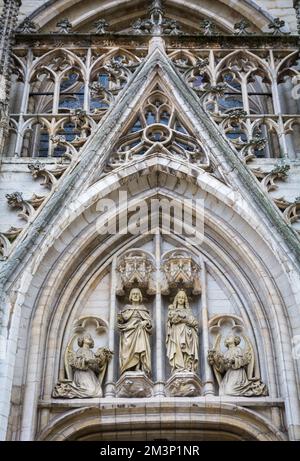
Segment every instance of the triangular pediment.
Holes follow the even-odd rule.
[[[156,152],[161,153],[172,158],[183,160],[194,166],[207,170],[211,170],[212,162],[209,153],[209,151],[200,138],[194,133],[193,128],[188,119],[180,108],[176,99],[172,95],[167,87],[161,80],[159,73],[159,67],[153,75],[153,80],[148,86],[140,100],[133,109],[120,133],[120,137],[112,148],[111,153],[107,160],[105,171],[106,172],[119,168],[142,157],[151,155]]]
[[[159,45],[141,64],[82,148],[72,159],[70,167],[22,234],[23,248],[25,243],[30,247],[41,234],[41,229],[46,236],[46,228],[59,219],[60,213],[66,206],[76,199],[93,184],[107,175],[116,168],[122,169],[127,162],[134,162],[136,157],[158,154],[185,162],[187,166],[203,173],[203,169],[237,192],[253,206],[283,234],[290,247],[300,259],[299,242],[297,235],[284,221],[280,213],[244,163],[237,155],[226,138],[204,109],[198,96],[183,80],[164,51]],[[12,254],[18,254],[18,241]]]

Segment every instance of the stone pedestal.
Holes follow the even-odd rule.
[[[116,385],[117,397],[130,398],[147,398],[153,396],[153,383],[144,372],[133,372],[125,372],[118,381]]]
[[[201,395],[202,383],[200,379],[195,373],[191,372],[177,372],[172,375],[167,382],[165,387],[166,395],[172,397],[196,397]]]

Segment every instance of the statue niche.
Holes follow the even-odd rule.
[[[186,292],[182,290],[180,290],[175,297],[173,303],[169,306],[167,326],[167,337],[166,341],[167,349],[167,354],[172,371],[172,373],[178,372],[197,372],[198,364],[198,322],[194,317],[189,305],[188,298]]]
[[[60,381],[54,388],[52,395],[55,398],[83,398],[102,397],[102,385],[106,370],[113,353],[108,349],[104,347],[98,348],[94,353],[94,341],[92,337],[89,333],[85,332],[77,338],[77,343],[79,347],[75,353],[70,343],[66,350],[65,357],[65,368],[68,379]]]
[[[143,299],[141,291],[139,288],[132,288],[128,297],[131,304],[125,306],[121,313],[118,314],[118,329],[120,333],[120,349],[119,358],[121,375],[128,371],[139,371],[143,372],[147,375],[151,375],[151,362],[150,339],[150,335],[152,331],[152,322],[149,312],[142,303]]]
[[[121,376],[116,386],[118,397],[126,397],[131,398],[150,397],[152,394],[153,384],[149,377],[151,373],[151,360],[150,337],[152,330],[152,323],[150,313],[142,303],[143,299],[142,293],[139,288],[132,288],[128,297],[131,304],[126,305],[124,309],[118,314],[118,321],[117,326],[120,333],[120,340],[119,359]]]
[[[209,351],[208,356],[208,360],[213,369],[219,385],[219,396],[232,396],[251,397],[264,396],[268,395],[267,387],[259,378],[254,376],[254,369],[255,361],[253,348],[249,338],[243,335],[243,338],[246,344],[246,349],[243,350],[240,346],[241,340],[241,336],[231,334],[225,338],[224,344],[227,349],[224,353],[220,349],[221,335],[218,336],[214,349]]]
[[[189,305],[187,294],[184,290],[180,290],[175,297],[173,302],[169,307],[167,325],[167,335],[166,342],[168,359],[173,373],[166,384],[166,394],[175,397],[195,397],[201,394],[202,383],[197,375],[199,357],[198,348],[198,322],[194,317]]]

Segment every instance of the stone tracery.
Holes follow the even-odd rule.
[[[273,344],[272,328],[281,337],[288,326],[282,299],[286,294],[280,283],[287,281],[278,267],[275,253],[271,258],[267,244],[262,244],[263,258],[257,257],[256,243],[251,242],[252,237],[267,238],[262,225],[240,200],[236,191],[229,188],[230,180],[216,181],[215,176],[196,169],[211,171],[203,150],[204,163],[194,162],[187,149],[170,150],[182,142],[182,133],[169,121],[164,124],[156,104],[145,98],[158,120],[130,134],[128,130],[136,124],[133,116],[123,131],[122,147],[132,139],[148,148],[149,157],[133,146],[127,159],[100,176],[104,182],[97,184],[94,176],[75,200],[79,210],[60,221],[53,227],[45,245],[41,244],[23,284],[23,278],[10,300],[12,313],[19,309],[21,295],[27,298],[24,304],[26,310],[28,302],[26,286],[30,288],[32,300],[39,289],[39,296],[34,305],[33,332],[43,330],[47,349],[40,346],[42,333],[30,341],[29,367],[34,373],[26,378],[24,414],[33,420],[35,411],[39,414],[38,427],[22,422],[22,438],[35,437],[42,430],[41,439],[51,432],[52,416],[61,422],[58,412],[75,413],[74,408],[85,404],[67,400],[77,397],[101,399],[100,406],[109,402],[118,418],[118,411],[113,406],[115,397],[132,398],[139,411],[142,399],[177,397],[193,398],[201,408],[202,396],[209,395],[217,402],[218,384],[206,359],[211,346],[216,312],[234,316],[242,348],[229,341],[234,350],[231,358],[239,363],[238,371],[251,391],[247,396],[250,406],[259,403],[267,421],[272,420],[276,429],[262,423],[261,439],[269,431],[276,439],[285,429],[280,421],[285,415],[284,404],[294,404],[290,394],[283,404],[285,385],[281,383],[280,369],[283,376],[293,376],[288,363],[281,367],[280,358],[289,356],[288,346]],[[122,90],[132,76],[145,52],[142,33],[135,63],[127,74],[131,55],[127,52],[128,61],[113,59],[102,66],[94,81],[88,81],[77,62],[58,63],[65,75],[59,75],[54,82],[45,73],[45,95],[32,94],[31,104],[47,108],[45,114],[12,114],[10,123],[24,154],[31,155],[30,132],[37,146],[40,131],[42,142],[41,152],[47,161],[30,165],[30,171],[34,178],[41,178],[53,194],[48,197],[49,202],[84,158],[81,150],[102,122],[117,98],[123,99]],[[206,68],[211,66],[213,55],[218,65],[229,53],[220,46],[218,36],[210,33],[211,25],[206,22],[207,40],[217,40],[214,45],[210,42],[202,48],[191,46],[191,53],[200,56],[195,65],[177,62],[184,77],[192,86],[196,81],[203,90],[199,93],[215,121],[245,163],[261,155],[273,155],[275,141],[263,137],[263,123],[258,114],[259,108],[268,105],[265,126],[273,129],[283,153],[297,120],[292,113],[288,119],[254,94],[248,95],[249,107],[227,109],[228,96],[243,102],[247,101],[245,89],[235,73],[243,54],[230,55],[236,48],[229,51],[230,60],[220,71],[220,78],[213,82]],[[147,194],[146,186],[154,183],[158,195],[186,197],[207,193],[212,211],[206,224],[209,229],[204,243],[198,249],[188,238],[164,237],[160,232],[152,238],[145,234],[142,238],[109,238],[105,240],[93,234],[92,192],[105,183],[104,191],[113,192],[116,184],[124,186],[138,197]],[[152,331],[149,347],[151,358],[151,379],[140,370],[129,370],[121,374],[119,368],[120,338],[116,322],[117,314],[124,312],[125,296],[138,287],[143,290],[145,309],[149,314]],[[91,367],[81,370],[90,384],[84,393],[75,376],[79,358],[72,353],[66,363],[73,369],[66,384],[64,353],[72,336],[70,329],[71,319],[77,318],[78,332],[84,333],[84,315],[91,316],[102,311],[92,339],[103,336],[98,348],[107,348],[107,358],[92,352],[90,336],[86,336]],[[174,298],[178,291],[186,290],[191,309],[178,319],[171,311],[169,329],[183,325],[192,338],[194,353],[188,355],[186,366],[174,372],[168,363],[165,331]],[[259,60],[247,56],[245,67],[251,66],[247,88],[254,92],[261,85],[264,98],[270,87],[268,73]],[[261,182],[264,195],[277,189],[277,181],[285,179],[289,168],[283,164],[267,173],[256,168],[255,175]],[[290,201],[276,198],[285,218],[290,224],[299,218],[299,200]],[[16,193],[8,197],[9,203],[19,205],[25,219],[34,220],[31,199],[23,198]],[[85,54],[76,46],[73,31],[67,24],[60,24],[68,29],[64,39],[86,67],[90,50]],[[22,230],[15,227],[0,235],[5,257],[9,256],[11,243]],[[236,392],[234,408],[244,421],[257,418],[260,410],[247,413],[240,406],[247,406]],[[156,87],[151,96],[158,96],[161,107],[175,113],[173,100]],[[93,48],[91,62],[115,46],[105,37],[103,48]],[[17,42],[15,64],[22,69],[28,57],[20,51],[23,45]],[[184,141],[199,144],[186,120],[179,120],[188,134]],[[57,113],[49,113],[53,82],[58,96]],[[275,61],[285,64],[287,49],[293,41],[287,38],[288,46],[274,54]],[[230,367],[225,371],[226,349],[217,352],[223,361],[218,369],[224,381]],[[226,404],[204,409],[206,414],[226,413]],[[174,38],[166,40],[168,52],[173,53],[178,45]],[[61,157],[60,162],[49,168],[46,155]],[[62,397],[64,401],[53,400],[50,393],[59,378],[56,398]],[[105,377],[97,382],[93,379],[103,365]],[[253,52],[260,60],[268,60],[261,48]],[[298,73],[293,56],[288,64],[291,73]],[[164,24],[176,35],[178,26],[170,21]],[[270,274],[282,274],[277,286]],[[19,130],[25,120],[26,124],[22,143]],[[281,24],[274,23],[274,31],[281,35]],[[143,117],[145,106],[139,104],[139,117]],[[105,34],[105,25],[103,21],[98,34]],[[40,227],[35,227],[36,234],[48,231]],[[230,393],[224,384],[225,403]],[[288,415],[290,428],[296,416]],[[233,95],[225,94],[229,82]],[[41,55],[47,50],[43,37]],[[127,41],[129,51],[137,46]],[[26,244],[26,229],[20,240]],[[34,133],[35,117],[40,125]],[[245,31],[246,25],[240,23],[239,31]],[[22,319],[25,325],[28,317],[27,312]],[[45,258],[45,246],[51,251]],[[180,345],[181,335],[174,336]],[[48,266],[54,270],[45,275]],[[266,396],[266,383],[271,396]],[[58,262],[54,256],[59,253],[61,257]],[[53,48],[61,47],[57,41]],[[232,226],[239,230],[233,234]],[[114,355],[107,359],[113,349]],[[37,356],[42,358],[34,363]]]

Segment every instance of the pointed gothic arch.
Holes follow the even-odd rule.
[[[254,27],[261,31],[265,29],[270,21],[273,19],[271,14],[251,0],[216,0],[212,2],[201,4],[195,1],[191,1],[182,8],[181,2],[177,0],[170,0],[167,5],[172,18],[178,19],[193,30],[197,28],[199,20],[206,18],[215,21],[222,30],[229,31],[233,31],[233,24],[227,19],[233,14],[241,19],[246,19],[250,21]],[[109,18],[114,25],[120,23],[122,28],[128,27],[128,25],[140,16],[144,14],[144,4],[138,0],[129,8],[127,0],[119,0],[103,5],[100,4],[96,7],[90,8],[89,2],[85,2],[85,6],[81,5],[81,0],[50,0],[40,7],[31,13],[29,17],[34,20],[43,28],[47,29],[49,22],[52,26],[60,19],[66,16],[71,9],[76,5],[78,13],[74,17],[72,22],[76,31],[82,30],[86,25],[90,26],[95,22],[97,18],[104,15]],[[122,8],[123,14],[123,18],[121,22],[118,12]]]
[[[267,420],[248,409],[235,407],[229,404],[218,406],[211,404],[209,408],[203,404],[199,405],[194,412],[189,405],[182,404],[180,419],[176,420],[177,431],[169,429],[173,416],[170,416],[170,405],[167,409],[162,406],[160,410],[161,420],[158,426],[154,415],[141,415],[141,410],[132,411],[132,422],[125,422],[120,411],[113,409],[114,415],[109,415],[109,411],[103,411],[92,407],[71,411],[66,416],[59,417],[46,427],[39,439],[48,441],[83,440],[123,440],[130,441],[144,440],[147,433],[147,440],[174,440],[178,441],[199,440],[248,441],[284,441],[285,437],[271,424]],[[218,428],[216,431],[215,422],[216,415],[221,410],[221,416],[218,423]]]
[[[61,366],[59,357],[54,351],[61,350],[61,343],[68,323],[77,316],[75,305],[85,305],[86,299],[82,294],[103,272],[107,273],[113,254],[123,253],[124,249],[137,246],[141,237],[129,237],[111,236],[102,249],[94,222],[93,204],[98,198],[114,193],[114,187],[124,189],[124,181],[120,186],[118,176],[113,173],[115,179],[106,186],[101,182],[94,184],[78,201],[76,207],[72,206],[71,214],[66,210],[66,221],[59,224],[63,234],[58,235],[58,229],[52,229],[53,242],[46,245],[47,253],[41,253],[35,262],[34,275],[29,285],[24,305],[28,296],[36,298],[30,317],[30,326],[28,330],[30,357],[27,367],[26,390],[24,397],[24,424],[21,437],[25,440],[35,437],[37,428],[35,422],[38,395],[45,402],[51,400],[51,392]],[[283,364],[281,357],[286,356],[288,352],[278,348],[277,340],[279,335],[283,335],[290,327],[286,321],[285,307],[276,292],[283,289],[274,284],[270,271],[256,254],[253,246],[258,244],[259,233],[253,236],[252,244],[243,242],[246,236],[237,234],[226,221],[224,205],[231,203],[230,193],[226,187],[220,188],[219,182],[203,172],[198,186],[199,190],[212,196],[214,212],[207,215],[207,233],[209,242],[203,244],[200,251],[209,266],[217,264],[215,269],[224,273],[225,267],[231,284],[230,289],[237,293],[239,304],[244,306],[239,314],[245,316],[248,327],[255,325],[254,339],[260,351],[260,366],[268,383],[270,391],[270,403],[282,398],[286,391],[285,386],[286,375],[294,374],[292,369]],[[182,181],[193,180],[187,171],[184,175],[184,166],[177,162],[165,168],[163,160],[160,167],[151,168],[151,158],[143,164],[133,164],[126,173],[127,183],[140,180],[142,187],[143,177],[159,171],[161,175],[181,176]],[[236,202],[236,214],[242,229],[246,222],[250,225],[253,218],[253,230],[257,231],[257,223],[245,203]],[[174,183],[169,192],[164,186],[152,195],[175,199]],[[135,204],[148,195],[141,189],[133,199]],[[277,357],[277,365],[282,372],[272,368],[275,364],[266,358],[270,356]],[[240,251],[233,259],[234,248],[227,247],[234,241]],[[274,271],[279,269],[280,265],[273,260],[271,264]],[[265,241],[264,246],[267,253],[272,254]],[[188,239],[182,239],[181,247],[188,243]],[[30,418],[32,414],[30,428],[26,427]],[[44,357],[44,361],[36,360],[36,357]],[[278,375],[282,377],[281,382],[276,381]],[[272,305],[267,300],[269,295],[272,299]],[[211,229],[218,230],[217,235]],[[157,159],[152,159],[155,166]],[[166,181],[162,178],[162,185]],[[28,277],[28,270],[24,277]],[[239,228],[236,222],[235,229]],[[283,283],[288,283],[286,278]]]
[[[291,359],[292,353],[290,341],[291,331],[298,326],[288,308],[297,304],[297,292],[293,291],[294,269],[299,258],[298,240],[294,231],[284,223],[280,214],[246,167],[203,109],[199,99],[177,74],[159,42],[158,47],[141,65],[111,106],[80,152],[73,152],[70,166],[60,183],[56,185],[30,224],[20,236],[7,263],[3,283],[5,300],[4,307],[4,325],[13,325],[8,346],[10,353],[5,364],[11,370],[10,360],[14,361],[14,338],[12,332],[24,328],[17,364],[21,370],[8,376],[15,386],[25,387],[23,406],[17,415],[22,418],[22,440],[52,437],[53,431],[61,431],[55,424],[55,404],[51,399],[51,390],[62,366],[62,360],[56,352],[65,344],[64,333],[70,331],[72,320],[81,313],[73,306],[80,304],[94,279],[108,273],[111,253],[115,256],[119,250],[142,244],[140,240],[127,235],[104,238],[97,233],[95,206],[99,198],[108,198],[123,188],[131,193],[133,204],[138,205],[144,200],[160,197],[181,203],[184,197],[194,196],[205,197],[207,238],[202,245],[195,245],[188,237],[170,238],[169,245],[192,249],[210,270],[216,284],[229,294],[227,307],[234,304],[240,317],[244,318],[259,352],[259,365],[264,379],[268,384],[270,395],[265,401],[269,420],[274,419],[276,428],[248,410],[240,410],[236,404],[233,408],[246,418],[253,416],[253,432],[242,433],[247,437],[254,437],[256,432],[269,433],[271,439],[282,440],[282,410],[286,416],[290,438],[296,438],[299,416],[296,366]],[[158,80],[192,127],[193,133],[206,150],[211,160],[211,169],[195,165],[187,159],[178,158],[159,143],[145,154],[108,173],[105,168],[123,131],[133,119],[136,110],[143,97]],[[238,436],[236,419],[231,419],[229,425],[232,432]],[[119,211],[109,210],[111,221],[119,217]],[[109,379],[118,377],[110,366]]]

